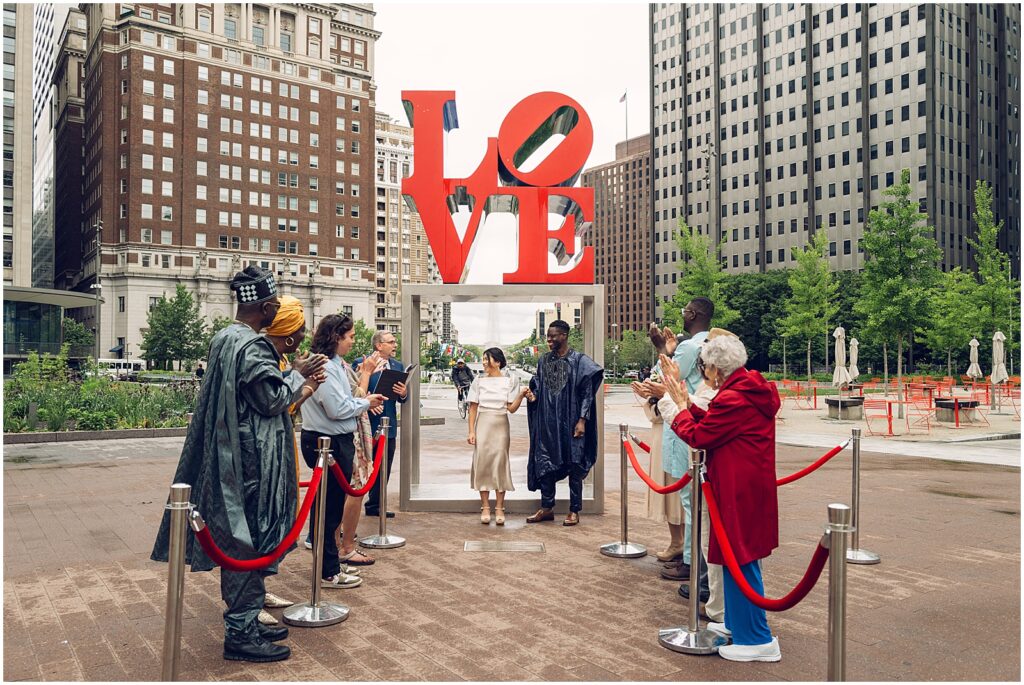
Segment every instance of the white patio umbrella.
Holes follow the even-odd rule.
[[[993,337],[993,370],[991,376],[991,383],[998,384],[1007,381],[1009,377],[1006,370],[1004,344],[1005,336],[1001,331],[997,331]]]
[[[845,330],[842,326],[838,326],[832,334],[836,341],[835,346],[835,367],[832,385],[838,387],[851,383],[851,377],[846,365],[845,334]]]
[[[980,344],[976,338],[977,337],[973,337],[969,344],[971,348],[970,355],[970,365],[967,371],[966,375],[972,378],[977,379],[982,378],[984,375],[979,365],[979,361],[978,348]]]
[[[852,382],[856,380],[859,375],[859,369],[857,368],[859,343],[856,338],[851,338],[849,345],[849,375]]]

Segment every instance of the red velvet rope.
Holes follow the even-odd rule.
[[[803,600],[816,583],[829,556],[829,550],[819,543],[813,554],[810,564],[802,579],[790,593],[779,599],[766,598],[756,592],[749,584],[741,570],[731,546],[725,534],[710,483],[704,482],[702,486],[712,525],[712,533],[718,542],[730,573],[740,590],[750,602],[764,610],[776,612],[788,610]]]
[[[688,472],[679,481],[667,486],[662,486],[655,482],[643,469],[639,463],[631,445],[625,440],[622,441],[627,455],[634,469],[644,482],[654,491],[660,494],[669,494],[679,491],[691,481],[691,476]]]
[[[835,447],[810,465],[794,473],[779,479],[776,482],[777,486],[785,485],[804,477],[817,469],[843,450],[847,446],[848,441]]]
[[[355,497],[360,497],[368,493],[375,483],[378,477],[383,455],[385,436],[382,435],[377,438],[373,469],[366,483],[361,488],[356,489],[351,486],[337,462],[332,462],[330,467],[335,478],[347,495]]]
[[[651,453],[651,447],[647,444],[639,439],[630,433],[629,437],[643,450],[647,453]]]
[[[206,554],[218,565],[227,570],[238,572],[244,572],[265,569],[279,559],[283,553],[295,543],[305,524],[321,479],[322,467],[318,466],[314,470],[311,480],[312,484],[307,491],[305,498],[291,530],[282,542],[269,554],[254,559],[240,560],[229,557],[222,551],[212,537],[209,527],[205,526],[194,534]]]
[[[310,485],[310,481],[301,481],[297,484],[300,488],[309,487]]]

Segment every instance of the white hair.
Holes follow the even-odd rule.
[[[743,342],[737,337],[732,335],[723,335],[707,341],[702,345],[701,357],[705,364],[715,366],[726,379],[737,369],[744,366],[749,358]]]

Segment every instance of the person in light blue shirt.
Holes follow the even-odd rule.
[[[354,325],[351,317],[331,314],[323,318],[315,331],[310,351],[330,357],[325,369],[326,377],[312,397],[301,406],[303,422],[300,443],[303,459],[311,469],[316,464],[318,439],[325,436],[331,439],[331,453],[347,478],[351,483],[356,449],[353,437],[357,430],[357,418],[370,409],[381,406],[386,398],[382,395],[373,394],[363,398],[354,397],[343,357],[354,345]],[[345,588],[359,586],[362,578],[342,572],[335,534],[342,521],[346,494],[334,477],[330,474],[327,478],[326,506],[323,547],[322,587]]]
[[[702,345],[708,334],[714,312],[714,305],[708,298],[698,297],[690,301],[682,311],[684,330],[691,336],[677,345],[673,353],[673,361],[679,366],[680,380],[685,381],[688,391],[695,392],[702,379],[697,363]],[[671,429],[667,421],[663,427],[662,460],[662,469],[676,480],[689,471],[689,448]],[[682,559],[676,567],[663,569],[662,576],[668,579],[684,581],[690,578],[691,512],[690,487],[678,491],[684,510],[684,539]],[[667,346],[673,341],[666,341]]]

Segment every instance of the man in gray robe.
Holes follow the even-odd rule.
[[[230,285],[238,301],[236,321],[213,337],[208,355],[208,367],[173,482],[191,484],[191,504],[198,509],[219,547],[231,558],[250,559],[270,553],[289,532],[295,520],[298,485],[296,478],[292,423],[288,413],[289,404],[317,388],[316,377],[324,360],[317,358],[287,380],[280,373],[278,352],[259,332],[273,322],[279,305],[273,275],[252,265],[235,276]],[[260,625],[256,620],[265,598],[265,576],[277,573],[277,561],[266,569],[248,572],[221,571],[221,592],[225,607],[224,659],[263,662],[288,659],[290,648],[272,643],[287,637],[287,629]],[[209,571],[215,566],[189,531],[186,542],[186,559],[195,571]],[[151,557],[155,561],[167,561],[169,539],[169,512],[165,512]]]

